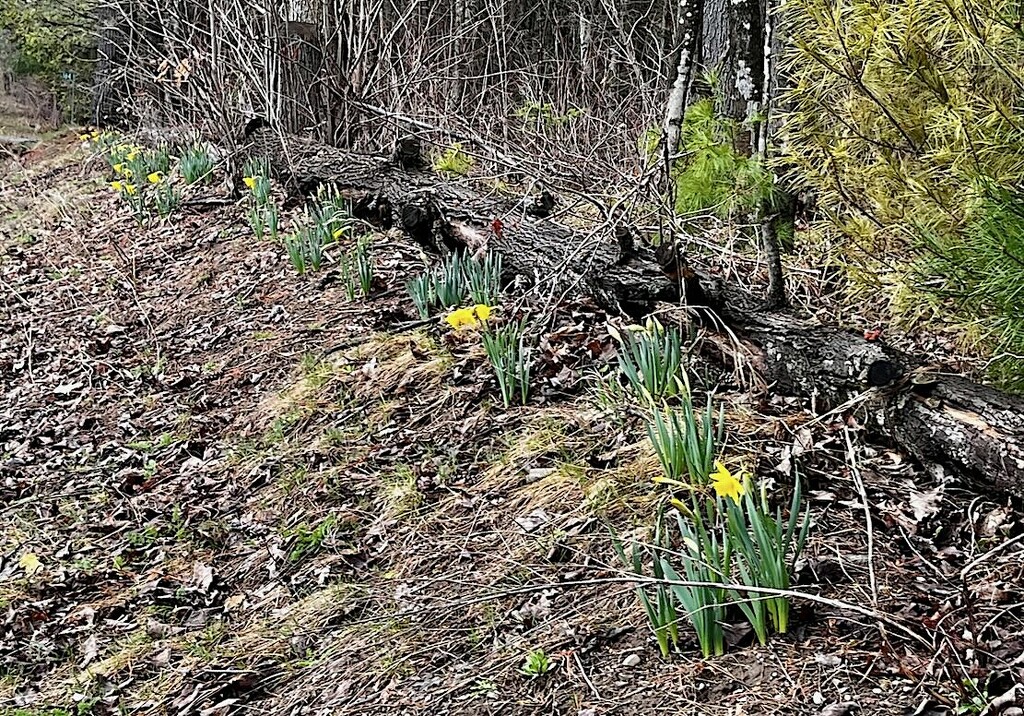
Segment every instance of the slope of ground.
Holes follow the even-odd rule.
[[[613,370],[606,318],[583,302],[549,307],[529,406],[502,409],[477,336],[419,322],[402,286],[423,265],[419,250],[395,233],[374,238],[375,286],[369,298],[350,301],[335,269],[299,278],[276,243],[254,240],[240,204],[187,205],[171,221],[139,227],[107,186],[106,168],[69,136],[46,143],[4,168],[0,181],[0,510],[3,535],[0,570],[0,704],[14,714],[646,714],[844,714],[857,705],[869,714],[974,713],[1024,678],[1024,557],[1021,516],[1014,506],[925,474],[894,453],[865,445],[856,420],[818,419],[797,401],[726,391],[730,453],[783,484],[792,479],[776,468],[797,454],[802,461],[815,527],[798,571],[798,588],[821,599],[798,603],[792,633],[759,648],[736,618],[726,656],[702,661],[692,639],[668,662],[661,660],[632,587],[614,555],[607,525],[622,533],[649,530],[662,490],[652,482],[659,468],[637,411],[589,377]],[[549,674],[522,674],[527,655],[541,649],[551,663]],[[730,378],[700,366],[706,385]]]

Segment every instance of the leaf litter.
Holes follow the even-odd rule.
[[[869,447],[862,429],[856,443],[874,530],[878,608],[921,637],[918,641],[822,603],[797,603],[793,634],[758,649],[736,620],[725,657],[704,661],[693,643],[667,663],[660,660],[632,589],[620,576],[603,523],[642,534],[650,527],[657,492],[650,479],[658,468],[636,416],[607,409],[584,378],[613,371],[614,351],[605,315],[583,299],[557,305],[538,346],[537,389],[530,405],[501,411],[478,345],[470,339],[449,340],[434,327],[402,330],[417,314],[400,291],[383,290],[363,301],[348,301],[340,284],[294,276],[279,247],[252,239],[236,205],[182,211],[171,223],[141,229],[115,207],[98,174],[69,140],[55,140],[8,169],[0,182],[0,293],[4,314],[0,335],[0,507],[4,532],[0,582],[0,702],[30,713],[73,708],[79,713],[241,714],[550,713],[579,714],[685,712],[715,714],[949,713],[979,700],[1009,715],[1024,677],[1023,524],[1019,506],[933,477],[904,459]],[[735,392],[726,395],[736,437],[730,449],[751,459],[751,468],[788,474],[797,459],[808,483],[816,525],[795,586],[835,600],[870,601],[864,508],[840,442],[847,423],[817,423],[803,402]],[[420,259],[417,247],[392,234],[377,237],[375,258],[382,285],[399,288]],[[526,656],[540,650],[553,668],[535,679],[519,673]]]

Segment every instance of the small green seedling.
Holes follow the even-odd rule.
[[[520,670],[521,673],[531,678],[537,678],[550,672],[553,668],[553,664],[541,648],[529,651]]]

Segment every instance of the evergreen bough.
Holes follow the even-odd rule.
[[[968,343],[980,333],[996,354],[996,377],[1010,378],[1005,387],[1024,389],[1024,324],[1020,299],[1024,293],[1021,197],[1013,188],[1024,174],[1024,117],[1018,112],[1020,88],[1024,86],[1024,35],[1020,28],[1020,5],[1006,0],[792,0],[783,16],[783,33],[790,45],[781,69],[792,87],[778,104],[788,110],[783,125],[784,164],[816,194],[822,220],[815,231],[856,281],[875,295],[888,286],[891,303],[907,292],[938,299],[940,311],[958,319]],[[895,306],[894,319],[918,318],[922,299]]]

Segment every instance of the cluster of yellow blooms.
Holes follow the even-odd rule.
[[[101,136],[101,132],[98,130],[93,130],[93,131],[79,136],[79,139],[84,142],[94,142],[98,140]]]
[[[136,186],[132,183],[115,180],[110,183],[111,188],[116,192],[125,194],[133,197],[137,192]]]
[[[124,180],[115,180],[110,183],[111,188],[117,192],[126,194],[131,196],[137,194],[137,189],[135,185],[129,181],[133,178],[134,172],[126,163],[138,159],[138,148],[132,148],[124,158],[125,161],[114,164],[113,169],[115,173],[121,176]],[[165,174],[160,171],[155,171],[148,174],[146,178],[149,184],[160,184],[165,178]]]
[[[447,323],[457,330],[466,327],[477,327],[481,321],[486,322],[489,318],[492,311],[491,307],[484,304],[478,304],[472,307],[459,309],[454,311],[446,317]]]
[[[137,145],[123,144],[119,144],[109,149],[110,157],[120,157],[119,163],[114,165],[115,171],[122,171],[127,168],[127,164],[136,161],[142,156],[143,148]]]
[[[110,185],[115,191],[132,196],[136,194],[137,190],[134,184],[130,180],[134,178],[134,173],[127,163],[136,161],[139,157],[140,148],[127,145],[121,145],[114,148],[115,152],[120,153],[122,157],[121,161],[113,165],[114,173],[124,178],[118,180],[112,181]]]

